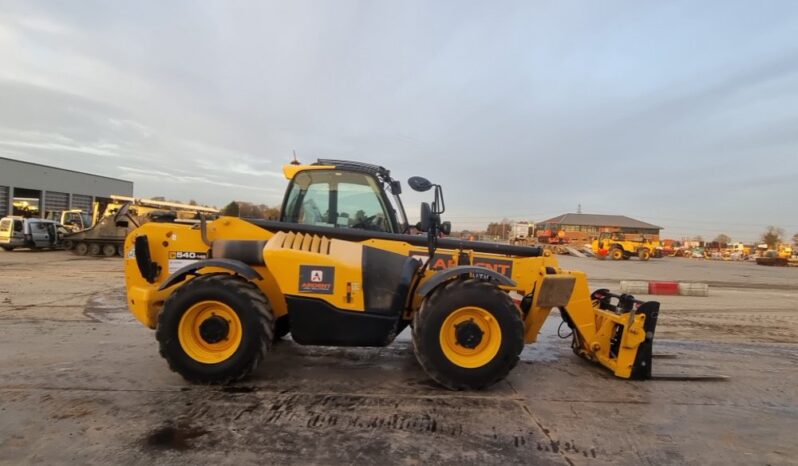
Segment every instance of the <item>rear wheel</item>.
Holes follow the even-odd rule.
[[[415,318],[413,328],[414,351],[419,362],[430,377],[445,387],[455,390],[484,388],[502,380],[517,363],[523,346],[523,324],[518,310],[508,295],[490,282],[474,279],[453,281],[437,290],[425,300]]]
[[[642,261],[648,261],[650,258],[650,251],[647,249],[642,249],[638,251],[638,258]]]
[[[71,240],[68,239],[63,241],[62,245],[65,250],[71,250],[75,247],[75,243]]]
[[[178,289],[167,299],[159,316],[156,337],[160,345],[160,353],[167,361],[172,370],[179,373],[190,382],[223,384],[242,379],[253,371],[264,358],[272,343],[274,336],[274,318],[268,300],[255,285],[235,276],[222,273],[203,275],[192,280]]]
[[[7,251],[11,251],[15,248],[13,246],[3,245],[4,246],[0,246],[3,250]]]
[[[620,248],[613,248],[610,253],[612,260],[622,260],[624,257],[624,253],[622,249]]]
[[[117,254],[120,256],[124,257],[124,246],[125,245],[121,244],[117,246]]]
[[[116,255],[117,249],[116,245],[110,244],[106,244],[102,246],[102,254],[107,257],[111,257]]]
[[[89,245],[84,242],[80,242],[75,245],[73,252],[77,255],[81,256],[85,256],[88,253],[89,249]]]
[[[92,256],[99,256],[101,253],[101,246],[96,243],[92,243],[88,245],[88,254]]]

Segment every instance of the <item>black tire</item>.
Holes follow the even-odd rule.
[[[610,251],[610,257],[614,260],[620,260],[624,259],[625,255],[623,249],[616,247],[617,248],[612,248]]]
[[[4,246],[0,246],[4,251],[11,251],[15,248],[13,246],[3,245]]]
[[[102,249],[100,244],[96,243],[90,243],[88,246],[88,255],[94,256],[98,256],[101,255]]]
[[[288,314],[276,319],[275,325],[274,336],[275,340],[280,339],[284,337],[290,333],[290,322]]]
[[[638,250],[638,258],[642,261],[647,261],[650,259],[651,255],[649,250],[645,248]]]
[[[111,244],[106,244],[102,246],[102,252],[103,256],[108,257],[112,257],[116,255],[117,251],[117,249],[115,245]]]
[[[122,244],[118,245],[117,244],[116,251],[117,255],[124,257],[124,245]]]
[[[74,254],[81,256],[83,256],[87,255],[89,248],[87,243],[83,242],[78,242],[80,243],[75,244],[74,249],[72,250]]]
[[[65,250],[71,250],[75,247],[75,243],[71,240],[67,239],[62,242],[62,245]]]
[[[508,295],[492,283],[476,279],[455,280],[435,290],[422,304],[421,308],[415,315],[413,329],[414,350],[417,360],[431,378],[445,387],[453,390],[480,389],[487,387],[505,378],[518,361],[524,344],[524,328],[520,313]],[[464,307],[478,307],[489,312],[498,324],[501,334],[501,341],[498,351],[488,363],[474,368],[463,367],[449,360],[441,346],[440,331],[447,317],[455,311]]]
[[[189,382],[212,384],[227,384],[244,378],[257,368],[271,347],[274,336],[274,319],[269,301],[257,286],[239,277],[223,273],[202,275],[191,280],[173,293],[166,301],[158,317],[156,336],[160,346],[160,353],[168,362],[170,369],[180,374]],[[178,334],[179,324],[184,313],[194,304],[209,300],[222,302],[234,310],[241,323],[241,342],[233,354],[225,360],[214,364],[199,362],[187,354],[180,341]]]

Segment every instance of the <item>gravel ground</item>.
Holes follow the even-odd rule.
[[[728,375],[728,381],[622,381],[572,355],[568,342],[555,337],[560,318],[554,313],[538,343],[525,348],[521,363],[506,380],[486,391],[453,393],[435,386],[417,366],[407,334],[383,349],[303,347],[288,339],[278,344],[254,377],[230,388],[191,386],[170,371],[158,354],[153,332],[136,323],[125,308],[120,259],[80,258],[65,252],[0,252],[0,463],[165,464],[179,463],[394,464],[714,464],[798,464],[798,449],[793,438],[798,427],[798,337],[798,268],[770,268],[747,264],[684,259],[615,262],[561,257],[562,267],[588,271],[592,286],[618,289],[619,279],[704,281],[711,284],[710,297],[663,297],[656,351],[672,357],[655,360],[655,373]]]

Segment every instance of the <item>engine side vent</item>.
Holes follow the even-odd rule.
[[[274,247],[329,255],[330,251],[330,239],[325,236],[321,236],[313,234],[307,234],[291,232],[279,232],[270,240],[269,244],[274,244]]]

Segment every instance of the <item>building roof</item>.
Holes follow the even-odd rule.
[[[133,184],[133,181],[101,175],[85,172],[42,164],[15,159],[4,157],[0,157],[0,161],[8,161],[21,164],[34,166],[51,169],[58,170],[84,175],[101,178]]]
[[[583,214],[575,213],[568,213],[546,220],[539,223],[546,224],[577,225],[588,226],[609,227],[648,229],[656,229],[661,230],[663,227],[658,226],[630,218],[625,216],[616,215]]]

